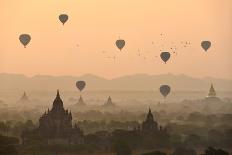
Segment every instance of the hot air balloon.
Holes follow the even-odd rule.
[[[31,36],[28,34],[21,34],[19,37],[20,42],[24,45],[25,49],[26,47],[26,46],[31,40]]]
[[[118,50],[122,50],[125,45],[125,40],[120,39],[116,41],[116,46],[120,49]]]
[[[171,90],[170,86],[166,85],[161,85],[160,88],[160,93],[164,96],[162,97],[166,98],[168,94],[169,94]]]
[[[209,41],[202,41],[201,44],[202,48],[206,51],[211,47],[211,42]]]
[[[85,88],[86,84],[85,81],[77,81],[76,83],[76,87],[81,91]]]
[[[67,22],[68,18],[68,15],[64,14],[60,14],[62,15],[59,15],[59,19],[62,23],[63,25]]]
[[[170,58],[171,54],[168,52],[162,52],[160,55],[161,59],[166,63]]]

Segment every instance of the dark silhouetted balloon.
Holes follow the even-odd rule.
[[[160,93],[165,97],[169,94],[171,90],[170,86],[166,85],[161,85],[160,89]]]
[[[60,14],[62,15],[59,15],[59,19],[63,24],[63,25],[67,22],[68,18],[68,15],[64,14]]]
[[[168,52],[162,52],[160,55],[161,59],[166,63],[170,58],[171,54]]]
[[[116,45],[121,51],[125,45],[125,40],[122,40],[120,39],[116,41]]]
[[[26,47],[26,46],[31,40],[31,38],[29,34],[21,34],[19,37],[20,42],[24,45],[25,49]]]
[[[76,87],[81,91],[85,88],[86,84],[85,81],[77,81],[76,83]]]
[[[209,41],[202,41],[201,44],[202,48],[206,51],[211,47],[211,42]]]

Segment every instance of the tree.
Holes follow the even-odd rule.
[[[225,132],[224,142],[226,146],[226,147],[231,148],[232,146],[232,129],[227,130]]]
[[[118,140],[120,141],[115,142],[114,147],[115,153],[118,155],[131,155],[132,153],[132,151],[130,147],[126,142],[122,141]]]
[[[0,135],[0,155],[17,155],[17,148],[16,150],[15,145],[18,145],[19,144],[19,140],[18,138],[3,136]]]
[[[170,141],[171,145],[175,147],[179,147],[182,143],[181,135],[179,134],[174,134],[170,136]]]
[[[183,148],[179,148],[175,149],[173,153],[170,155],[197,155],[195,150],[191,149]]]
[[[24,125],[24,129],[31,130],[35,128],[35,126],[32,120],[27,120]]]
[[[229,153],[221,149],[217,149],[210,147],[206,149],[204,153],[204,154],[201,155],[229,155]]]
[[[218,130],[213,129],[209,131],[208,134],[208,145],[210,146],[217,147],[222,146],[223,142],[223,140],[224,136],[222,132]]]
[[[4,122],[0,122],[0,132],[2,133],[6,132],[5,131],[6,126]]]
[[[0,147],[0,155],[17,155],[18,154],[17,150],[14,145],[8,145],[10,146]]]
[[[202,142],[200,136],[193,134],[192,134],[188,136],[185,141],[186,145],[190,146],[191,147],[201,146]]]
[[[151,152],[142,154],[143,155],[168,155],[166,153],[159,151],[155,151]]]

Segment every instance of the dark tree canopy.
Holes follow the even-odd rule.
[[[114,147],[115,153],[118,155],[131,155],[132,153],[132,151],[130,147],[126,142],[122,141],[117,141],[116,143],[115,141]]]
[[[191,149],[183,148],[179,148],[175,149],[173,153],[170,155],[197,155],[195,150]]]
[[[17,138],[4,136],[0,135],[0,155],[17,155],[17,150],[15,146],[16,145],[20,142],[19,141]]]
[[[151,152],[142,154],[143,155],[168,155],[166,153],[159,151],[155,151]]]
[[[217,149],[210,147],[206,149],[204,154],[202,155],[229,155],[229,153],[221,149]]]

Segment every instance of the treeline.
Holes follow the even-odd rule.
[[[78,121],[77,123],[80,128],[85,132],[85,134],[98,132],[99,131],[109,131],[109,132],[113,131],[117,129],[132,130],[135,128],[136,128],[141,124],[137,121],[118,121],[112,120],[108,122],[106,121],[95,121],[86,120],[82,121]]]
[[[160,151],[154,151],[146,153],[141,154],[144,155],[198,155],[196,151],[193,149],[186,148],[180,147],[181,148],[176,148],[172,153],[168,154],[164,152]],[[218,149],[211,147],[207,147],[209,148],[205,149],[204,153],[200,154],[203,155],[229,155],[229,152],[226,151],[222,149]],[[124,154],[117,154],[120,155],[126,155]],[[127,155],[129,155],[128,153]]]
[[[1,135],[10,136],[20,137],[22,132],[22,131],[27,130],[31,130],[35,128],[36,128],[36,124],[34,124],[32,120],[28,120],[24,122],[20,121],[0,121],[0,133]]]

